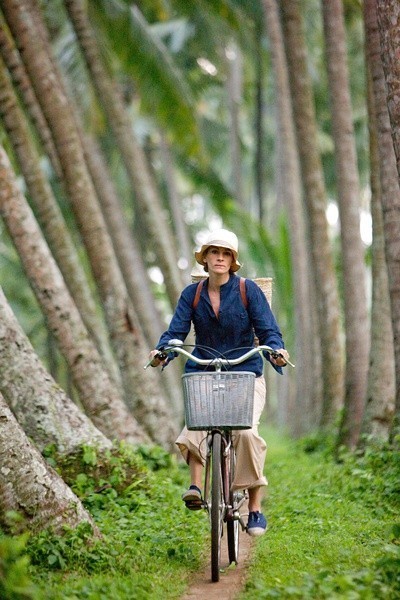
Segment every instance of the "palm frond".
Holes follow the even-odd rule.
[[[160,38],[156,36],[142,14],[136,6],[131,7],[117,0],[89,0],[91,19],[101,34],[102,41],[106,40],[127,75],[131,76],[139,92],[141,108],[147,115],[151,115],[175,140],[183,146],[188,154],[200,154],[202,150],[201,135],[196,116],[196,102],[191,90],[169,51]]]

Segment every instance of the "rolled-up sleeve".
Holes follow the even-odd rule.
[[[160,349],[167,345],[171,339],[180,339],[183,343],[190,331],[193,308],[194,295],[196,286],[191,285],[184,289],[178,301],[175,311],[168,328],[161,336],[156,348]]]
[[[246,280],[246,294],[248,301],[248,312],[253,324],[255,333],[259,341],[260,345],[267,345],[274,349],[279,349],[284,348],[284,344],[281,332],[270,306],[264,294],[257,284],[250,280]],[[283,370],[272,363],[270,364],[281,374]],[[268,352],[264,352],[265,358],[270,362],[270,356]]]

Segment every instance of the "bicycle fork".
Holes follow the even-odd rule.
[[[234,462],[232,459],[233,448],[231,435],[227,438],[223,436],[224,443],[223,456],[223,488],[225,505],[226,509],[224,521],[226,522],[233,521],[238,521],[241,526],[242,531],[246,531],[247,526],[240,512],[241,507],[243,506],[248,498],[246,491],[240,492],[239,491],[233,492],[231,490],[233,479]]]
[[[233,465],[231,461],[232,440],[230,436],[222,435],[221,438],[223,449],[221,455],[222,495],[225,508],[223,518],[224,522],[234,521],[238,521],[243,531],[246,531],[247,527],[240,510],[248,499],[248,495],[246,491],[231,492],[230,488],[232,483],[230,475]],[[204,507],[209,513],[210,509],[206,499],[209,498],[210,484],[210,461],[213,433],[209,433],[206,466],[206,471],[204,487]]]

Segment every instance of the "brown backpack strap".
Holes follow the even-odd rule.
[[[245,281],[246,281],[244,277],[240,277],[240,292],[242,301],[245,308],[247,309],[248,305],[247,297],[246,292]]]
[[[240,293],[243,304],[246,309],[247,309],[248,304],[246,292],[245,282],[245,278],[241,277],[240,278],[239,283],[240,289]],[[195,310],[197,306],[199,301],[202,288],[204,283],[204,279],[200,280],[197,286],[195,295],[192,306],[193,310]]]
[[[203,279],[199,281],[199,282],[196,289],[196,293],[194,299],[192,307],[194,311],[195,310],[197,306],[199,301],[202,288],[204,283],[204,279]]]

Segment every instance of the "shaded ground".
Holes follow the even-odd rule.
[[[252,543],[253,539],[245,533],[241,531],[240,536],[239,558],[238,565],[229,565],[226,538],[223,540],[221,562],[221,568],[220,581],[216,583],[211,582],[211,567],[209,561],[204,570],[197,573],[186,593],[181,600],[193,600],[197,599],[218,600],[234,600],[240,592],[244,582],[246,573],[246,568],[251,556]]]

